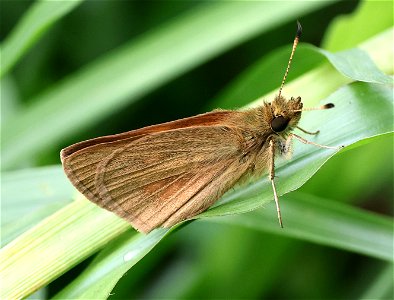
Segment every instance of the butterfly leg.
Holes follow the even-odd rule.
[[[312,135],[317,135],[320,131],[321,130],[314,131],[316,132],[311,132],[299,127],[300,126],[296,126],[296,128],[307,134]]]
[[[283,226],[281,214],[279,205],[279,201],[276,189],[274,180],[275,176],[275,166],[274,162],[275,152],[275,143],[274,139],[271,139],[269,143],[270,159],[270,164],[269,175],[273,190],[275,203],[276,205],[277,212],[279,223],[281,228],[283,228]]]
[[[307,144],[313,145],[321,148],[334,149],[339,149],[344,147],[342,146],[339,147],[335,146],[328,146],[315,143],[307,140],[293,133],[291,133],[288,138],[289,139],[293,138],[293,137],[297,139],[302,142],[302,143]]]

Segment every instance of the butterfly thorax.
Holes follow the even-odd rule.
[[[262,106],[245,111],[242,116],[243,120],[242,137],[243,142],[241,147],[242,151],[242,160],[250,165],[248,175],[255,175],[259,176],[267,171],[269,153],[267,150],[269,146],[269,141],[272,139],[275,143],[276,154],[283,155],[290,155],[291,149],[291,145],[286,143],[287,138],[290,133],[297,125],[301,117],[302,102],[300,97],[287,99],[278,95],[271,103],[265,102]]]

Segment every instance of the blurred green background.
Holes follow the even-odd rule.
[[[2,166],[5,175],[29,168],[59,164],[59,151],[64,147],[84,139],[131,130],[144,126],[194,115],[216,107],[236,109],[279,86],[287,60],[280,66],[272,64],[272,73],[267,74],[239,99],[224,98],[239,76],[256,66],[260,60],[281,50],[292,43],[298,18],[304,29],[301,41],[332,50],[347,49],[393,25],[391,1],[362,2],[356,1],[305,1],[261,2],[259,7],[251,2],[231,2],[177,1],[84,1],[68,9],[64,16],[44,24],[22,48],[21,54],[1,80]],[[121,279],[112,292],[111,299],[159,298],[178,299],[218,298],[239,299],[393,299],[393,285],[392,264],[375,258],[316,244],[226,223],[199,220],[181,228],[162,241]],[[386,135],[369,143],[333,157],[296,193],[313,195],[342,203],[348,203],[379,214],[393,217],[393,135]],[[2,42],[10,36],[32,10],[34,3],[27,1],[1,1],[0,29]],[[63,289],[89,265],[90,257],[32,296],[36,298],[50,298]],[[27,215],[24,209],[34,210],[36,206],[24,207],[10,204],[5,207],[2,196],[2,224],[11,225],[16,217]],[[345,35],[336,43],[326,37],[342,22],[358,23],[358,32],[347,33],[353,40]],[[26,26],[31,28],[56,10],[48,6],[47,11],[32,17]],[[300,75],[306,67],[297,66],[297,54],[288,82]],[[72,199],[72,187],[66,186],[64,195],[60,206]],[[3,46],[2,69],[6,59],[16,54]],[[167,49],[180,49],[173,57]],[[228,25],[217,26],[216,22],[227,20]],[[275,211],[271,202],[266,208]],[[165,37],[172,36],[167,44]]]

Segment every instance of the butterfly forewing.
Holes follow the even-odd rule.
[[[216,111],[199,116],[148,127],[123,134],[99,138],[72,145],[62,151],[62,162],[67,175],[72,182],[88,199],[128,220],[138,230],[148,232],[159,226],[170,226],[207,208],[242,176],[247,167],[245,163],[241,163],[242,157],[243,137],[234,126],[240,113],[231,111]]]
[[[231,119],[230,115],[234,115],[233,111],[215,111],[209,113],[165,123],[151,126],[119,134],[101,137],[77,143],[67,147],[61,151],[61,160],[66,174],[75,187],[90,200],[99,204],[100,199],[94,199],[99,196],[95,189],[95,176],[98,164],[115,151],[121,148],[135,140],[150,134],[167,131],[171,129],[175,130],[180,128],[208,126],[218,124],[222,124],[226,125]],[[101,206],[106,208],[103,204]]]
[[[226,190],[228,179],[223,181],[223,175],[226,171],[239,165],[241,145],[236,132],[229,128],[218,126],[186,128],[152,134],[132,142],[122,148],[115,151],[98,165],[95,180],[96,189],[98,190],[100,202],[107,208],[130,221],[137,229],[146,232],[164,224],[168,227],[209,207]],[[217,135],[222,137],[218,142]]]

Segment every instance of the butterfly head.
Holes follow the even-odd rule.
[[[271,104],[272,120],[271,118],[270,124],[272,131],[276,133],[280,133],[295,127],[299,121],[301,117],[301,112],[303,105],[300,97],[294,98],[292,97],[288,100],[281,96],[277,96]]]

